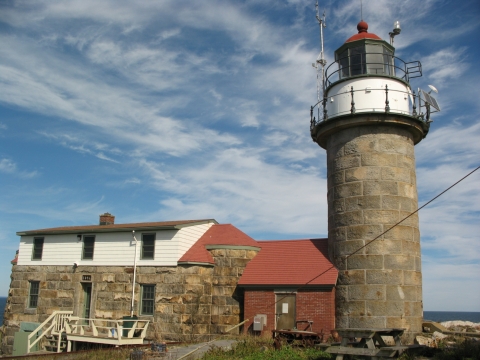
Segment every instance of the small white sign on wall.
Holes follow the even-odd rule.
[[[288,303],[283,303],[282,306],[282,312],[283,314],[287,314],[288,312]]]

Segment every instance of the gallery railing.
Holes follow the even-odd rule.
[[[391,89],[386,84],[383,88],[371,88],[365,89],[365,87],[356,90],[351,85],[350,90],[330,95],[312,106],[310,110],[311,120],[311,129],[321,122],[330,120],[339,116],[363,113],[395,113],[410,116],[423,121],[427,123],[431,122],[431,114],[430,105],[418,96],[415,92]],[[405,106],[391,105],[392,95],[397,98],[407,99],[409,105]],[[337,102],[342,104],[337,111],[329,113],[328,108],[327,101],[333,103]],[[365,102],[366,91],[372,98]],[[349,103],[346,107],[345,94],[349,97]],[[318,118],[323,118],[319,121],[314,115],[316,108]],[[363,101],[357,102],[360,93]],[[359,107],[359,103],[368,105],[369,106]],[[343,102],[338,100],[343,97]]]
[[[422,76],[422,67],[419,61],[406,62],[399,58],[394,56],[382,53],[363,53],[348,56],[338,59],[327,67],[325,73],[325,89],[327,89],[332,85],[339,81],[357,76],[363,76],[367,75],[393,77],[400,79],[408,83],[410,79]]]

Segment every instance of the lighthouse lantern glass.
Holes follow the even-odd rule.
[[[366,51],[367,73],[370,74],[385,74],[385,70],[384,57],[381,45],[373,44],[366,44]]]
[[[382,44],[368,43],[364,42],[359,46],[349,46],[340,53],[336,53],[336,58],[339,68],[339,80],[353,76],[368,74],[377,75],[395,76],[393,51]]]
[[[351,76],[353,76],[360,75],[365,73],[365,67],[366,63],[365,58],[365,48],[366,47],[362,46],[361,47],[357,47],[353,48],[350,49],[350,68]]]
[[[348,49],[346,50],[340,54],[338,61],[339,67],[340,78],[345,78],[350,76],[349,67],[349,60]]]

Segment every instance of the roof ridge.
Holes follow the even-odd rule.
[[[175,220],[163,221],[131,223],[126,223],[103,225],[94,224],[88,225],[77,225],[48,228],[20,231],[15,234],[20,235],[30,235],[40,233],[54,233],[67,232],[71,233],[84,230],[93,231],[97,230],[99,232],[111,230],[112,231],[124,229],[147,227],[171,227],[185,225],[193,225],[206,222],[218,223],[215,219],[211,218],[212,219]]]
[[[271,240],[255,240],[258,242],[292,242],[307,241],[326,240],[328,240],[328,238],[307,238],[303,239],[289,239]]]

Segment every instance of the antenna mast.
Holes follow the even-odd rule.
[[[322,17],[320,17],[319,12],[318,0],[317,0],[315,5],[316,11],[316,18],[319,24],[320,32],[320,41],[321,51],[319,55],[316,60],[315,67],[317,71],[317,104],[321,102],[320,93],[320,87],[319,64],[321,67],[321,80],[322,96],[324,115],[325,113],[325,108],[326,104],[325,99],[325,67],[327,62],[324,57],[324,47],[323,30],[326,26],[325,19],[325,10],[323,13]],[[320,120],[320,109],[321,108],[317,107],[317,119]],[[324,120],[326,120],[325,115],[324,116]]]

